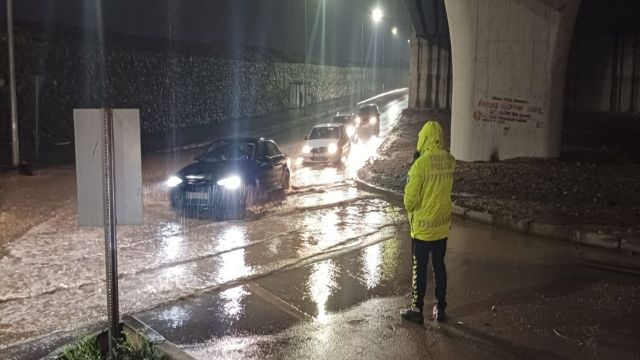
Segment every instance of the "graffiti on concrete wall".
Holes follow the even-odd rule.
[[[543,117],[543,111],[542,107],[529,103],[529,101],[515,98],[499,97],[494,96],[489,99],[480,98],[473,115],[474,121],[507,125],[523,125],[534,126],[537,128],[544,128],[545,124]]]

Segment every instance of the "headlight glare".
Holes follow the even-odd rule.
[[[306,154],[310,153],[311,151],[311,147],[308,145],[304,145],[302,149],[302,152]]]
[[[360,116],[358,116],[355,118],[355,122],[356,124],[360,124],[361,123],[361,119]]]
[[[217,181],[217,184],[224,187],[229,190],[235,190],[239,188],[242,183],[241,177],[233,175],[235,176],[233,176],[227,177]]]
[[[346,132],[349,137],[351,137],[353,136],[355,132],[355,128],[352,126],[350,125],[346,127]]]
[[[336,144],[334,143],[333,143],[328,146],[328,153],[331,154],[335,154],[337,152],[338,148]]]
[[[376,124],[377,122],[377,117],[373,116],[369,118],[369,123],[372,124]]]
[[[169,187],[175,187],[182,183],[183,181],[182,179],[176,176],[170,176],[166,181],[166,185]]]

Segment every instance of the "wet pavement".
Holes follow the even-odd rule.
[[[449,275],[449,322],[440,324],[428,320],[424,327],[402,322],[398,312],[409,303],[410,265],[410,244],[406,234],[406,224],[398,226],[392,237],[353,251],[298,264],[289,269],[233,287],[176,302],[137,314],[143,320],[197,359],[284,359],[349,358],[398,359],[426,358],[521,359],[637,359],[640,348],[636,336],[640,328],[640,281],[637,277],[606,272],[584,266],[572,256],[574,249],[570,245],[478,225],[455,222],[448,246],[447,263]],[[427,293],[432,303],[433,286],[431,282]]]
[[[340,253],[385,239],[395,231],[394,225],[405,221],[398,209],[387,211],[391,207],[382,200],[358,191],[349,179],[367,158],[374,156],[381,139],[373,138],[360,141],[346,165],[339,168],[296,169],[292,181],[293,188],[285,197],[250,209],[248,218],[241,221],[217,222],[211,219],[190,219],[179,216],[169,209],[168,194],[164,179],[190,161],[199,150],[194,150],[147,156],[143,160],[144,204],[144,224],[137,226],[119,226],[119,269],[122,313],[133,313],[179,299],[267,275],[321,255]],[[103,237],[102,228],[77,227],[74,195],[57,204],[43,221],[30,227],[24,234],[3,242],[0,252],[0,345],[0,351],[44,337],[56,340],[54,334],[61,336],[103,320],[105,303]],[[304,137],[315,122],[327,122],[335,111],[324,108],[322,114],[310,117],[281,133],[271,124],[265,123],[265,130],[254,135],[272,137],[295,159]],[[39,191],[44,193],[75,187],[72,166],[41,171],[40,179],[30,177],[26,180],[42,180]],[[402,108],[406,106],[407,96],[406,91],[376,99],[382,110],[381,127],[383,135],[392,128]],[[31,202],[25,198],[22,206],[45,207],[35,195]],[[14,190],[29,195],[30,183],[26,188]],[[23,180],[9,177],[7,182]]]
[[[576,259],[574,246],[477,225],[454,222],[448,247],[450,322],[416,327],[400,322],[398,312],[409,302],[410,250],[406,217],[398,207],[377,196],[357,189],[351,178],[367,159],[374,157],[381,139],[374,138],[360,142],[344,168],[295,168],[291,189],[286,196],[251,208],[247,219],[219,222],[208,219],[184,219],[170,211],[163,180],[192,158],[194,150],[144,158],[145,225],[119,227],[119,256],[121,312],[134,314],[197,359],[390,358],[588,358],[635,359],[640,352],[636,337],[640,330],[640,278],[585,267]],[[43,354],[77,334],[98,327],[104,319],[105,307],[102,230],[77,227],[74,206],[62,206],[52,217],[5,245],[0,260],[0,358],[32,359]],[[378,100],[383,113],[381,138],[390,130],[407,100],[405,93]],[[295,159],[310,125],[304,124],[281,134],[269,134]]]

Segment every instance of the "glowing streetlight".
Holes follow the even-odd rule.
[[[375,23],[376,21],[376,23],[381,21],[383,17],[383,13],[381,9],[380,8],[376,8],[372,10],[372,15],[371,13],[372,19]]]
[[[397,27],[394,26],[391,30],[391,32],[393,35],[397,35],[398,34],[398,30]]]

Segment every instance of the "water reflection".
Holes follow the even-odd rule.
[[[381,277],[381,268],[380,266],[382,258],[381,255],[381,243],[374,245],[370,246],[364,249],[363,253],[364,269],[364,278],[367,288],[370,289],[378,285],[380,281]]]
[[[311,273],[308,279],[308,292],[311,298],[311,300],[315,302],[317,307],[317,314],[315,321],[320,324],[326,324],[329,320],[329,316],[326,308],[329,297],[336,286],[336,267],[333,260],[329,260],[313,264],[311,269]]]
[[[392,102],[388,107],[387,116],[389,120],[397,118],[400,114],[402,110],[401,106],[396,102]]]
[[[400,272],[400,265],[402,261],[400,254],[400,250],[401,240],[397,238],[393,239],[382,243],[382,280],[390,280],[396,277]],[[409,259],[404,259],[408,262]]]
[[[379,211],[375,210],[377,211],[368,211],[364,217],[364,222],[373,226],[378,226],[383,223],[384,223],[384,218],[383,214]]]
[[[181,256],[183,251],[182,250],[184,237],[183,236],[183,229],[181,224],[173,222],[169,222],[171,223],[167,223],[161,231],[162,247],[163,255],[166,260],[173,260]]]
[[[218,283],[225,283],[229,281],[241,278],[250,274],[252,270],[246,265],[245,258],[245,249],[241,248],[220,255],[220,262],[216,279]],[[222,251],[247,245],[248,241],[246,234],[246,228],[243,226],[231,226],[224,230],[223,236],[219,240],[217,246],[217,251]]]
[[[191,311],[189,307],[183,306],[174,306],[160,312],[158,319],[171,328],[176,329],[182,327],[191,317]]]
[[[223,304],[225,316],[228,316],[228,318],[237,320],[243,315],[244,311],[244,307],[242,301],[245,296],[249,294],[246,290],[244,286],[240,286],[228,289],[220,293],[220,298],[225,301],[224,306]]]
[[[357,177],[357,172],[365,163],[369,159],[377,156],[377,150],[383,139],[373,136],[367,139],[361,139],[357,144],[353,144],[351,151],[346,164],[348,177],[352,178]]]

